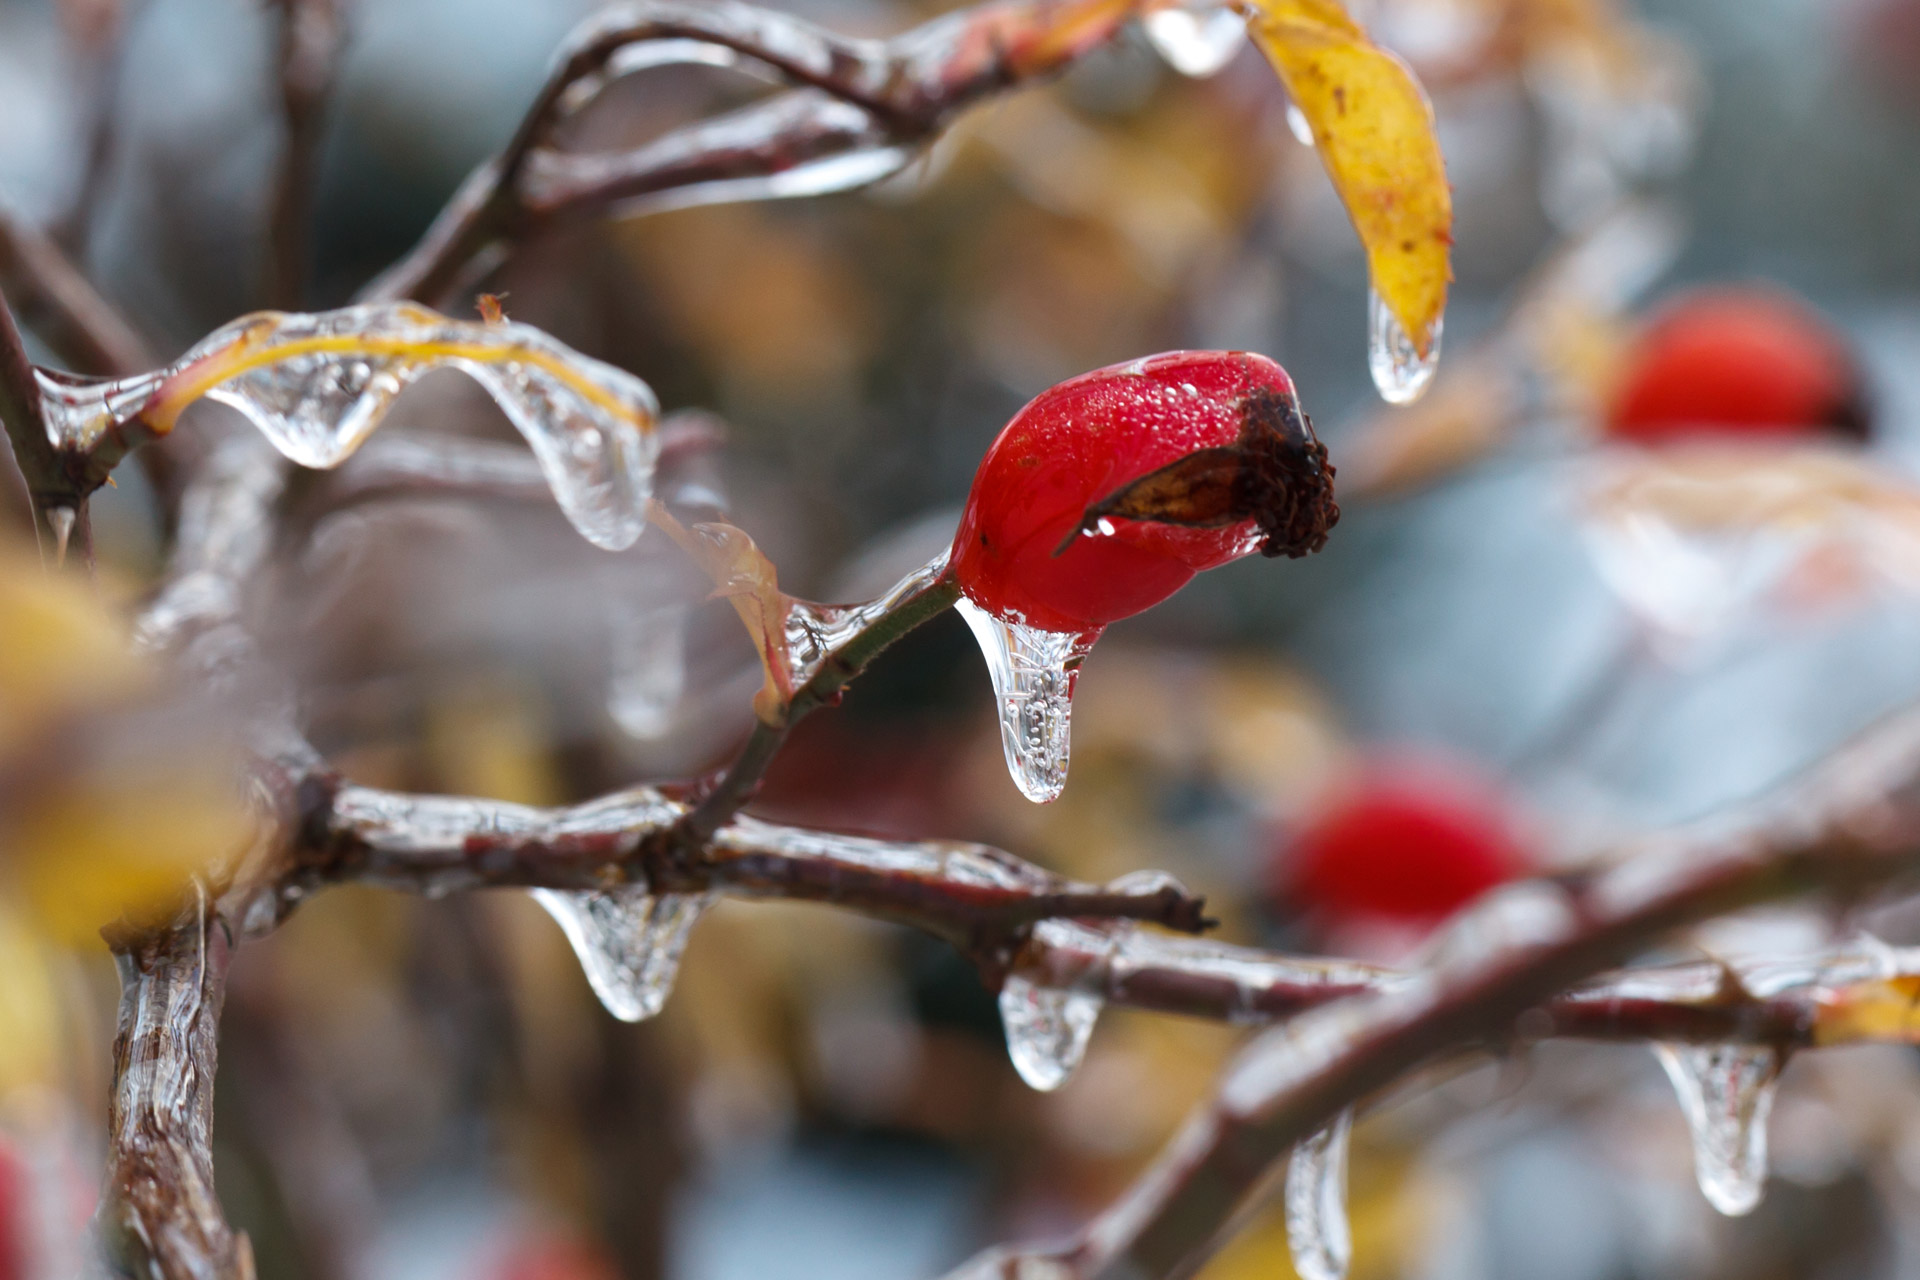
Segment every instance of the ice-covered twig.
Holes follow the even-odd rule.
[[[113,939],[122,985],[109,1122],[107,1178],[95,1221],[108,1265],[125,1277],[194,1277],[198,1280],[252,1280],[253,1261],[249,1242],[226,1225],[214,1188],[211,1141],[218,1029],[232,944],[224,926],[202,906],[163,931]]]
[[[1212,1253],[1286,1154],[1352,1106],[1441,1057],[1513,1035],[1522,1015],[1685,925],[1761,902],[1811,893],[1852,900],[1920,868],[1920,714],[1909,712],[1890,720],[1775,797],[1733,818],[1651,839],[1607,870],[1579,883],[1522,885],[1474,913],[1454,955],[1398,983],[1322,1006],[1260,1036],[1230,1067],[1214,1100],[1199,1110],[1139,1181],[1064,1249],[985,1255],[962,1272],[969,1277],[1032,1274],[1142,1278],[1188,1276]]]
[[[1187,932],[1205,927],[1203,901],[1171,885],[1105,888],[1068,881],[988,846],[936,841],[889,841],[807,830],[739,818],[717,831],[707,846],[692,854],[665,849],[659,838],[672,830],[688,808],[650,787],[615,793],[580,805],[544,809],[470,798],[408,795],[316,779],[306,786],[302,838],[283,887],[298,894],[335,882],[357,881],[434,894],[502,885],[587,890],[638,882],[655,894],[720,892],[734,896],[825,902],[916,925],[967,949],[1008,942],[1018,930],[1038,920],[1063,916],[1150,921]]]
[[[310,265],[313,208],[324,108],[333,83],[345,37],[345,22],[337,0],[277,0],[280,23],[278,57],[281,110],[285,133],[273,190],[268,239],[269,255],[269,304],[289,310],[301,307]]]
[[[367,297],[438,299],[505,248],[561,218],[586,216],[618,203],[674,191],[675,202],[810,194],[862,185],[901,168],[961,111],[987,97],[1055,74],[1107,41],[1155,0],[1001,0],[942,16],[887,41],[849,39],[778,12],[728,0],[643,0],[611,7],[584,23],[561,49],[554,70],[508,146],[467,180],[414,251],[369,287]],[[625,69],[665,61],[742,65],[798,88],[714,121],[689,126],[628,153],[586,156],[554,148],[553,131]]]
[[[22,338],[4,294],[0,294],[0,425],[4,425],[15,462],[26,485],[36,532],[44,558],[63,559],[70,546],[90,558],[90,532],[84,511],[85,490],[78,488],[49,439],[38,381],[24,349]]]

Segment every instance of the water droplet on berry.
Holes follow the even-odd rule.
[[[1182,75],[1203,79],[1216,74],[1232,61],[1246,40],[1246,20],[1226,5],[1199,11],[1177,8],[1161,9],[1147,15],[1141,23],[1148,40],[1166,63]]]
[[[1297,104],[1289,102],[1286,111],[1286,120],[1293,136],[1302,146],[1312,149],[1316,146],[1311,124],[1305,114]]]
[[[1022,794],[1038,804],[1056,800],[1064,787],[1069,761],[1071,700],[1080,664],[1102,631],[1101,627],[1079,633],[1042,630],[1021,622],[999,618],[963,597],[956,606],[974,633],[989,669],[998,706],[1003,748],[1010,775]]]
[[[1352,1111],[1343,1111],[1332,1123],[1296,1146],[1289,1160],[1284,1195],[1287,1235],[1294,1268],[1302,1280],[1345,1280],[1351,1260],[1351,1235],[1347,1211],[1347,1170]]]
[[[533,896],[561,927],[576,954],[592,989],[613,1017],[634,1023],[658,1014],[670,995],[690,932],[713,899],[713,894],[668,894],[655,897],[640,886],[625,886],[607,890],[589,891],[533,890]]]
[[[1709,1203],[1723,1214],[1739,1217],[1758,1206],[1767,1172],[1767,1124],[1782,1063],[1777,1051],[1765,1046],[1659,1044],[1654,1047],[1674,1086],[1692,1136],[1698,1185]]]
[[[1443,320],[1435,319],[1427,355],[1421,357],[1411,337],[1376,291],[1369,290],[1369,365],[1373,380],[1381,397],[1391,404],[1406,406],[1419,399],[1430,385],[1439,361]]]

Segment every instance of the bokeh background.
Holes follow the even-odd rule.
[[[1427,409],[1384,410],[1367,377],[1363,255],[1271,72],[1249,48],[1209,79],[1177,75],[1137,31],[1062,79],[973,111],[907,172],[860,193],[649,214],[543,237],[492,282],[510,314],[650,380],[666,406],[716,413],[727,443],[681,483],[724,502],[802,596],[856,600],[943,546],[984,446],[1029,396],[1076,372],[1170,347],[1249,347],[1283,361],[1342,471],[1363,478],[1325,552],[1305,562],[1240,561],[1105,636],[1080,681],[1071,782],[1056,806],[1029,806],[1004,775],[985,672],[958,618],[926,626],[795,737],[757,810],[771,817],[850,830],[987,840],[1090,880],[1161,867],[1208,894],[1231,940],[1382,956],[1406,954],[1418,925],[1332,919],[1288,887],[1295,837],[1364,778],[1425,778],[1493,813],[1527,865],[1570,866],[1616,837],[1751,796],[1920,690],[1920,611],[1909,584],[1805,543],[1654,549],[1590,496],[1610,382],[1646,309],[1696,283],[1768,281],[1806,297],[1847,337],[1875,407],[1868,461],[1899,485],[1920,469],[1920,5],[1908,0],[1353,0],[1433,92],[1459,216],[1446,363]],[[321,895],[235,966],[218,1092],[218,1185],[268,1277],[508,1280],[900,1280],[937,1275],[989,1241],[1068,1230],[1118,1191],[1210,1084],[1243,1032],[1177,1019],[1109,1012],[1076,1079],[1055,1095],[1031,1093],[1008,1066],[994,1001],[962,959],[930,940],[819,908],[723,903],[699,927],[664,1015],[629,1027],[598,1009],[558,929],[522,894],[429,901],[347,888]],[[585,546],[553,511],[410,503],[338,515],[284,566],[253,618],[277,666],[299,684],[315,742],[356,781],[550,803],[710,768],[747,727],[758,668],[737,626],[655,534],[618,557]],[[1720,1219],[1693,1190],[1687,1136],[1666,1081],[1642,1048],[1546,1045],[1521,1062],[1467,1064],[1382,1101],[1358,1126],[1352,1180],[1357,1280],[1902,1277],[1920,1274],[1920,1059],[1891,1048],[1808,1056],[1790,1068],[1774,1119],[1775,1179],[1751,1218]],[[266,301],[266,203],[280,143],[272,10],[252,0],[0,0],[0,202],[55,229],[162,356]],[[413,242],[465,173],[508,137],[584,0],[348,0],[346,58],[326,118],[309,307],[337,306]],[[25,896],[0,913],[0,1251],[22,1278],[73,1271],[99,1165],[115,978],[88,929],[45,929]],[[623,82],[575,128],[581,147],[635,142],[764,90],[721,69],[663,67]],[[129,468],[95,503],[105,597],[131,602],[160,569],[153,499]],[[389,430],[507,431],[476,388],[435,377],[410,394]],[[863,0],[769,0],[840,32],[886,35],[942,6]],[[1215,1260],[1208,1280],[1290,1275],[1283,1225],[1270,1214]],[[1747,920],[1742,937],[1817,942],[1829,920]],[[1892,941],[1920,942],[1920,921],[1889,910],[1875,923]],[[204,406],[185,429],[215,437],[234,423]]]

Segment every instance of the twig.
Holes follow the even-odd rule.
[[[1152,0],[1002,0],[949,14],[886,41],[848,39],[776,12],[729,0],[643,0],[609,9],[578,28],[509,145],[468,179],[414,251],[367,288],[367,297],[436,299],[473,275],[479,266],[554,222],[598,212],[613,203],[695,185],[721,187],[714,199],[809,193],[872,182],[903,165],[959,112],[989,96],[1051,76],[1109,40]],[[623,156],[581,156],[550,149],[556,127],[596,94],[623,51],[666,42],[690,43],[750,61],[800,90],[716,120],[689,127]],[[828,181],[790,181],[791,191],[768,190],[764,180],[823,162],[863,154],[876,163]]]
[[[966,1276],[1018,1275],[1023,1260],[1047,1259],[1068,1276],[1181,1277],[1192,1274],[1222,1241],[1239,1213],[1290,1149],[1346,1109],[1443,1056],[1509,1036],[1521,1014],[1687,924],[1761,902],[1812,892],[1854,899],[1920,867],[1920,714],[1907,713],[1871,733],[1804,780],[1738,821],[1664,836],[1588,883],[1540,890],[1505,916],[1505,942],[1482,938],[1459,963],[1438,966],[1417,979],[1325,1006],[1261,1037],[1232,1064],[1215,1099],[1202,1108],[1135,1185],[1067,1247],[1022,1254],[990,1253],[965,1269]],[[1497,930],[1503,917],[1489,914],[1481,923]]]
[[[154,933],[121,936],[112,940],[123,984],[109,1124],[109,1165],[96,1223],[108,1261],[118,1274],[129,1277],[204,1277],[208,1280],[252,1280],[253,1262],[248,1240],[227,1227],[214,1189],[211,1144],[218,1027],[232,947],[221,921],[207,918],[205,904],[189,918]]]
[[[91,562],[91,535],[84,511],[85,492],[75,484],[47,432],[41,406],[39,386],[4,294],[0,294],[0,419],[11,443],[14,460],[25,482],[33,514],[35,531],[43,559],[63,558],[70,544]]]
[[[310,266],[315,191],[325,105],[334,81],[346,31],[338,0],[277,0],[281,23],[278,54],[280,95],[285,134],[272,197],[268,240],[270,257],[268,291],[271,306],[292,311],[302,305]]]
[[[125,376],[151,369],[158,361],[142,338],[99,292],[51,238],[15,215],[0,209],[0,286],[15,298],[24,315],[52,349],[78,372],[101,376]]]

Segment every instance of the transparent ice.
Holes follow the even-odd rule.
[[[1440,357],[1443,317],[1435,318],[1428,353],[1423,357],[1398,319],[1377,292],[1369,289],[1369,368],[1378,393],[1389,403],[1402,406],[1412,404],[1422,396],[1432,381]]]
[[[1301,1280],[1345,1280],[1351,1260],[1352,1244],[1347,1209],[1347,1170],[1352,1111],[1343,1111],[1332,1123],[1296,1146],[1289,1160],[1284,1189],[1285,1218],[1293,1265]]]
[[[1760,1201],[1767,1172],[1767,1125],[1781,1064],[1778,1052],[1765,1046],[1661,1044],[1654,1047],[1673,1084],[1691,1133],[1698,1185],[1710,1204],[1721,1213],[1736,1217],[1752,1211]]]
[[[591,891],[533,890],[533,896],[561,926],[581,963],[591,987],[609,1012],[623,1021],[636,1022],[657,1015],[670,995],[690,932],[713,899],[713,894],[671,894],[654,896],[638,885]]]
[[[794,599],[786,616],[785,635],[790,678],[795,688],[803,684],[817,672],[827,655],[909,599],[935,584],[947,570],[950,549],[944,549],[930,561],[913,571],[871,601],[856,605],[829,605]]]
[[[1069,1079],[1082,1060],[1105,1001],[1098,989],[1105,979],[1105,961],[1116,941],[1116,934],[1063,920],[1048,920],[1034,926],[1035,941],[1090,956],[1093,963],[1073,980],[1055,984],[1017,971],[1006,977],[998,1000],[1011,1062],[1029,1087],[1042,1091],[1056,1090]]]
[[[173,366],[141,377],[105,382],[39,374],[50,439],[60,448],[88,449],[111,429],[130,426],[143,412],[176,412],[194,391],[243,412],[284,456],[305,467],[331,468],[345,461],[378,425],[406,386],[438,367],[457,368],[488,391],[529,444],[564,513],[590,542],[616,550],[632,544],[642,530],[657,452],[657,404],[649,386],[629,373],[581,355],[529,325],[458,322],[411,303],[378,303],[313,314],[262,313],[238,319],[208,335]]]
[[[1080,633],[1048,631],[1016,621],[999,618],[963,597],[956,606],[974,633],[988,666],[997,702],[1004,755],[1013,780],[1024,796],[1039,804],[1057,799],[1065,785],[1069,761],[1071,699],[1081,663],[1101,633],[1099,628]]]
[[[1226,67],[1246,44],[1246,20],[1228,6],[1218,6],[1205,9],[1163,8],[1149,14],[1142,20],[1142,27],[1149,41],[1165,62],[1182,75],[1197,78],[1211,77]]]

